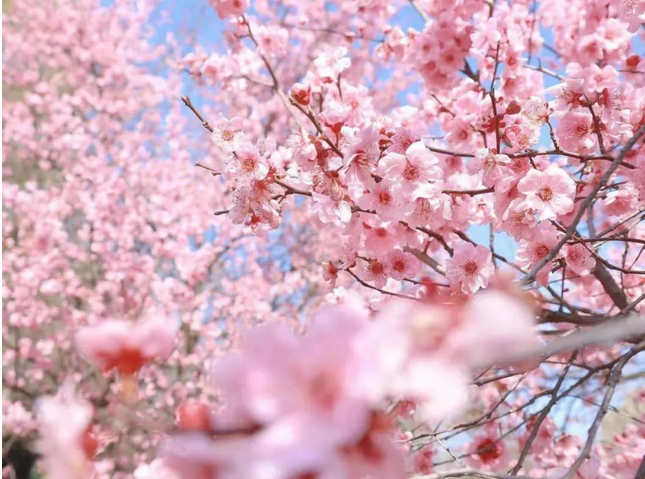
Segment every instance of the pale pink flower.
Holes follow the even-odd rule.
[[[411,145],[419,140],[419,134],[408,127],[396,129],[393,136],[390,138],[391,144],[386,151],[388,153],[397,153],[405,156],[407,150]]]
[[[345,70],[351,65],[351,59],[347,55],[348,51],[346,47],[338,47],[318,54],[314,61],[314,65],[319,76],[323,82],[331,83]]]
[[[496,471],[506,469],[511,458],[511,454],[504,442],[504,438],[500,436],[499,432],[493,422],[484,427],[482,432],[473,438],[473,442],[469,448],[469,454],[466,458],[466,462],[474,468],[491,471]]]
[[[365,234],[364,247],[367,252],[375,256],[380,257],[394,248],[398,241],[394,233],[393,225],[385,223],[375,227],[365,224],[363,225]]]
[[[540,128],[527,124],[514,124],[507,127],[504,132],[504,137],[511,147],[504,151],[508,153],[513,153],[531,148],[533,146],[539,142]]]
[[[486,288],[494,272],[493,266],[491,260],[492,255],[489,249],[481,245],[475,246],[469,243],[465,243],[455,248],[454,255],[447,261],[446,272],[446,277],[452,288],[459,288],[462,292],[471,294],[482,288]]]
[[[96,325],[83,328],[76,334],[76,345],[79,352],[90,361],[94,363],[105,372],[116,370],[123,375],[133,375],[149,361],[166,359],[172,352],[175,344],[176,328],[168,322],[163,321],[149,320],[135,323],[127,321],[107,319]]]
[[[553,165],[543,172],[536,169],[531,169],[523,179],[519,182],[517,187],[520,192],[527,195],[523,203],[524,207],[532,209],[539,215],[540,220],[551,219],[555,219],[557,215],[565,215],[573,210],[576,187],[575,183],[571,177],[562,169],[555,165]]]
[[[519,242],[516,259],[520,267],[532,268],[537,263],[545,257],[557,243],[560,234],[554,226],[547,221],[541,221],[532,231],[532,236]],[[543,285],[547,284],[548,279],[552,266],[552,262],[548,262],[540,271],[537,277],[539,283]]]
[[[38,444],[47,476],[52,479],[86,479],[92,476],[92,461],[99,444],[90,431],[93,412],[92,404],[75,398],[71,390],[63,390],[55,397],[43,397],[36,403],[37,419],[40,426],[41,438]]]
[[[563,247],[564,256],[568,269],[581,276],[588,276],[596,265],[596,261],[588,249],[582,244],[578,243],[576,244],[568,244]]]
[[[597,146],[597,139],[594,132],[593,121],[591,114],[587,112],[572,111],[563,116],[559,121],[556,131],[556,136],[559,144],[564,150],[585,155],[593,154]]]
[[[312,197],[313,201],[312,212],[317,214],[322,223],[346,224],[350,222],[352,215],[352,204],[348,197],[345,196],[341,196],[337,199],[312,191]]]
[[[418,186],[411,197],[412,203],[412,210],[406,220],[411,228],[428,227],[432,229],[437,229],[445,225],[447,221],[452,218],[451,204],[451,200],[449,196],[442,193],[443,183],[439,182],[434,184],[426,183]]]
[[[265,178],[269,170],[268,166],[260,154],[259,148],[248,141],[235,149],[233,154],[228,155],[226,162],[230,172],[232,172],[235,178],[245,179],[254,178],[258,180]]]
[[[368,187],[375,184],[372,174],[379,156],[379,147],[378,143],[380,134],[378,129],[374,127],[369,127],[362,130],[353,138],[349,147],[345,155],[346,174],[348,178],[355,178],[364,185]]]
[[[382,288],[386,285],[389,273],[387,265],[377,259],[371,259],[365,264],[363,264],[362,271],[362,277],[365,281],[372,282],[372,280],[377,288]]]
[[[332,288],[335,287],[335,284],[338,277],[338,273],[340,270],[336,264],[332,260],[327,262],[323,262],[322,267],[323,265],[323,280],[330,282]]]
[[[375,185],[373,189],[359,198],[358,205],[364,209],[376,211],[379,218],[386,221],[391,220],[398,220],[402,215],[402,205],[400,200],[395,193],[390,185],[381,182]]]
[[[510,159],[505,155],[493,153],[490,149],[485,148],[476,150],[474,158],[471,159],[467,166],[469,174],[473,174],[482,173],[482,184],[487,187],[495,186],[502,178],[506,166],[510,163]]]
[[[504,214],[500,228],[509,233],[513,238],[517,240],[529,238],[531,236],[533,227],[537,224],[533,210],[527,207],[526,209],[519,198],[520,203],[516,204],[512,203]]]
[[[441,170],[437,169],[438,159],[430,152],[422,141],[417,141],[407,148],[405,155],[395,153],[391,153],[382,158],[379,163],[379,168],[384,174],[388,175],[396,181],[400,187],[402,194],[406,197],[416,189],[418,184],[427,183],[429,179],[441,176]]]
[[[268,57],[282,56],[286,54],[289,40],[289,35],[287,30],[283,28],[260,25],[253,28],[254,35],[258,43],[258,52]]]
[[[245,13],[248,7],[248,0],[209,0],[211,5],[215,8],[217,15],[222,19],[232,16],[239,16]]]
[[[245,137],[242,131],[243,120],[238,117],[234,117],[229,120],[224,117],[220,113],[220,115],[213,125],[213,131],[210,137],[212,143],[217,147],[227,152],[232,152],[242,143]]]
[[[436,453],[428,444],[415,453],[413,458],[413,462],[414,472],[421,475],[430,475],[433,471],[433,460]]]
[[[487,365],[508,361],[512,363],[517,355],[540,346],[535,329],[535,316],[536,312],[530,305],[528,298],[524,302],[520,298],[498,290],[487,290],[475,296],[466,306],[462,313],[464,319],[449,340],[447,346],[454,357],[466,362],[472,367]]]
[[[551,418],[546,417],[540,426],[535,436],[531,445],[531,452],[535,454],[539,454],[543,452],[548,452],[553,446],[554,438],[558,430],[557,426]],[[526,434],[521,437],[518,444],[523,448],[526,444],[534,429],[539,416],[534,416],[528,421],[526,429]]]
[[[340,250],[340,254],[338,260],[338,267],[341,269],[347,269],[354,266],[358,254],[359,244],[359,240],[354,236],[349,236],[342,244]]]
[[[533,95],[529,100],[527,100],[522,108],[522,116],[527,119],[530,124],[534,126],[542,126],[547,121],[551,111],[549,108],[548,103],[541,98]]]
[[[395,280],[399,280],[414,278],[418,273],[420,269],[420,262],[414,255],[402,251],[398,249],[395,249],[390,252],[387,257],[387,268],[390,276]]]
[[[631,33],[636,33],[639,29],[644,21],[643,18],[645,15],[645,0],[620,0],[620,15],[621,19],[628,23],[628,27],[627,31]]]
[[[606,198],[603,202],[603,210],[605,214],[612,216],[621,216],[635,210],[639,201],[639,192],[631,182],[629,182],[624,185],[621,185],[618,189],[608,192]]]

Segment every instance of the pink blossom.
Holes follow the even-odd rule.
[[[518,263],[521,267],[532,267],[548,254],[551,250],[558,242],[559,234],[555,227],[547,221],[542,221],[533,229],[531,237],[520,241],[516,256]],[[547,263],[541,270],[537,277],[540,284],[544,285],[547,283],[549,274],[551,269],[551,264]]]
[[[267,174],[269,169],[265,162],[261,156],[258,148],[254,145],[247,142],[235,149],[232,155],[227,156],[227,162],[229,171],[233,173],[234,177],[238,177],[243,179],[250,178],[254,178],[261,181]]]
[[[387,265],[377,259],[370,259],[365,265],[364,263],[362,268],[363,274],[363,280],[370,282],[374,282],[375,287],[382,288],[386,285],[389,273]]]
[[[227,152],[233,152],[245,139],[242,129],[243,120],[238,117],[234,117],[229,120],[220,115],[220,116],[213,126],[213,131],[210,138],[213,144],[217,147]]]
[[[40,425],[41,433],[41,438],[39,442],[39,449],[44,458],[45,469],[49,477],[53,479],[85,479],[91,476],[93,469],[91,463],[98,447],[98,442],[90,432],[93,410],[90,403],[74,398],[72,390],[60,391],[57,397],[44,397],[39,400],[37,406],[37,419]]]
[[[365,235],[364,246],[367,252],[379,257],[384,256],[389,251],[396,247],[397,241],[392,225],[388,223],[384,223],[378,226],[373,227],[365,223],[363,224]]]
[[[211,4],[215,9],[219,18],[223,19],[232,16],[238,16],[244,14],[248,7],[248,0],[209,0]]]
[[[258,51],[269,58],[279,56],[286,54],[288,45],[289,37],[288,31],[282,28],[271,27],[271,28],[261,25],[253,28],[254,35],[258,43]]]
[[[529,350],[537,348],[540,344],[535,331],[535,310],[527,297],[515,296],[498,290],[490,289],[475,296],[466,306],[462,313],[465,319],[450,339],[448,347],[452,349],[454,355],[474,366],[511,361],[517,356]],[[502,316],[499,311],[505,311]]]
[[[473,442],[468,449],[471,455],[467,456],[466,461],[474,468],[492,471],[502,470],[508,467],[510,456],[509,451],[503,440],[492,424],[484,429],[484,431],[473,438]]]
[[[426,446],[414,453],[413,465],[414,463],[414,471],[418,474],[425,475],[430,475],[433,471],[433,459],[436,454],[434,450],[430,446]]]
[[[568,268],[580,276],[586,276],[590,274],[596,263],[596,261],[593,257],[588,249],[583,244],[577,243],[579,244],[565,245],[563,249],[565,260]]]
[[[448,195],[442,193],[443,183],[439,182],[434,184],[422,184],[416,189],[411,198],[413,200],[412,207],[407,220],[410,227],[415,228],[422,227],[424,228],[429,227],[433,229],[439,228],[445,225],[452,215],[451,206],[451,201]]]
[[[387,269],[391,277],[396,280],[400,280],[413,278],[417,275],[421,265],[414,255],[395,249],[390,252],[387,257]]]
[[[314,62],[318,74],[323,81],[324,82],[332,82],[345,70],[351,65],[351,60],[347,56],[347,49],[344,47],[340,47],[321,53]]]
[[[558,215],[565,215],[573,210],[573,201],[576,188],[575,183],[567,173],[557,166],[553,165],[543,172],[532,168],[523,179],[519,182],[517,187],[520,192],[527,195],[523,203],[524,207],[532,209],[539,215],[540,220],[553,219]]]
[[[597,146],[597,139],[594,130],[592,117],[590,113],[577,111],[568,113],[560,119],[557,127],[556,134],[559,144],[564,150],[585,155],[592,154],[595,150]]]
[[[441,172],[436,167],[438,161],[436,157],[428,150],[423,142],[419,141],[409,146],[404,156],[396,153],[391,153],[382,158],[379,164],[379,169],[395,178],[400,186],[404,196],[413,192],[418,184],[427,183],[429,179],[440,177]]]
[[[510,163],[510,159],[505,155],[495,154],[489,149],[484,148],[476,151],[475,156],[468,164],[468,169],[469,173],[474,174],[482,172],[482,182],[484,186],[490,187],[496,185],[502,178],[504,167]]]
[[[134,323],[122,320],[115,320],[107,319],[97,325],[83,328],[76,334],[76,345],[81,354],[101,368],[105,373],[115,370],[124,375],[133,375],[143,366],[147,363],[154,360],[163,360],[171,354],[174,348],[176,332],[175,327],[166,322],[150,320]]]
[[[462,292],[471,294],[482,288],[486,288],[494,272],[493,266],[491,260],[491,254],[490,250],[483,246],[475,246],[469,243],[464,243],[455,249],[454,255],[447,263],[446,272],[446,276],[452,288],[459,288]]]
[[[533,125],[541,126],[547,121],[550,113],[548,105],[541,97],[532,96],[524,105],[522,108],[522,115]]]
[[[383,220],[394,220],[399,218],[402,214],[402,206],[401,201],[397,196],[392,186],[382,182],[377,184],[371,191],[359,198],[358,203],[362,208],[376,211],[377,215]]]
[[[301,105],[306,106],[310,104],[311,98],[311,87],[299,83],[295,83],[291,88],[290,92],[290,96]]]

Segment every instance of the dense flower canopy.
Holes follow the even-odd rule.
[[[31,468],[53,479],[126,478],[144,479],[498,477],[623,479],[645,470],[644,324],[641,316],[645,287],[645,0],[341,0],[282,1],[210,0],[193,9],[152,1],[57,0],[50,2],[10,2],[3,13],[3,471],[7,477],[27,477]],[[216,38],[207,41],[193,30],[214,28]],[[183,28],[172,25],[180,16],[192,22]]]

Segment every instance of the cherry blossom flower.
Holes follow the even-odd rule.
[[[219,18],[223,19],[232,16],[238,16],[244,14],[248,7],[248,0],[209,0],[211,4],[215,9]]]
[[[273,57],[285,55],[287,51],[289,38],[288,31],[283,28],[270,27],[272,28],[261,25],[253,28],[254,35],[258,43],[258,51],[262,54],[268,57]]]
[[[40,425],[41,437],[39,444],[40,451],[44,458],[45,469],[49,477],[53,479],[85,479],[92,475],[92,461],[99,445],[91,430],[91,423],[93,412],[91,404],[73,397],[73,392],[69,389],[60,391],[57,397],[44,397],[39,400],[37,407],[37,419]]]
[[[325,82],[332,82],[345,70],[351,65],[351,61],[349,57],[347,57],[347,49],[344,47],[339,47],[332,50],[322,53],[315,59],[314,64],[321,79]]]
[[[595,266],[596,262],[589,250],[582,244],[578,243],[579,244],[567,245],[563,246],[564,257],[568,268],[572,271],[581,276],[585,276],[589,275]]]
[[[436,229],[445,225],[448,220],[452,218],[451,203],[450,198],[446,195],[441,193],[443,185],[442,181],[434,184],[422,184],[416,189],[411,198],[412,202],[412,209],[407,220],[410,227],[415,228],[419,227]]]
[[[532,168],[523,179],[519,182],[517,187],[520,192],[527,195],[523,203],[524,207],[532,209],[539,215],[539,220],[554,219],[558,215],[565,215],[573,210],[573,199],[576,189],[575,183],[567,173],[557,166],[553,165],[543,172]]]
[[[425,446],[416,452],[413,459],[414,471],[418,474],[424,475],[428,475],[432,473],[434,469],[433,466],[433,459],[436,454],[434,450],[429,446]]]
[[[421,265],[414,255],[395,249],[390,252],[387,257],[387,269],[391,277],[396,280],[400,280],[413,278],[417,275]]]
[[[375,211],[382,220],[394,220],[399,218],[402,214],[402,205],[400,200],[395,193],[391,185],[385,184],[382,182],[377,184],[373,189],[359,198],[358,204],[362,208]]]
[[[471,455],[466,457],[466,461],[474,468],[492,471],[504,469],[508,467],[509,457],[509,452],[505,444],[503,439],[495,429],[494,426],[489,426],[480,434],[475,437],[470,448]]]
[[[407,148],[405,155],[401,155],[396,153],[391,153],[382,158],[379,163],[379,167],[385,174],[390,175],[399,180],[398,184],[401,190],[404,195],[412,193],[416,189],[418,184],[427,183],[429,179],[440,177],[441,173],[437,167],[438,161],[436,157],[428,150],[422,141],[417,141]]]
[[[363,273],[362,275],[365,281],[372,282],[372,280],[377,288],[382,288],[386,285],[389,273],[387,265],[377,259],[371,259],[365,264],[364,264],[362,269]]]
[[[306,106],[310,104],[311,98],[311,87],[299,83],[295,83],[292,87],[290,91],[290,96],[297,102],[301,105]]]
[[[122,320],[114,320],[108,319],[96,325],[83,328],[76,334],[76,344],[80,353],[107,373],[115,370],[124,375],[133,375],[148,362],[155,360],[163,360],[171,354],[174,348],[176,328],[169,323],[162,321],[150,320],[134,323]]]
[[[516,255],[517,260],[519,265],[523,267],[532,267],[548,254],[558,241],[559,234],[555,227],[547,221],[541,221],[532,231],[533,233],[531,237],[520,241]],[[547,283],[551,268],[551,264],[547,263],[540,271],[537,277],[539,283],[543,285]]]
[[[504,167],[510,163],[510,159],[505,155],[494,154],[490,149],[483,148],[485,149],[478,149],[473,159],[468,164],[468,169],[469,173],[474,174],[482,172],[482,182],[484,186],[490,187],[495,185],[502,179]]]
[[[235,149],[234,153],[227,157],[228,169],[235,176],[243,179],[250,178],[261,180],[266,177],[269,169],[267,164],[263,161],[258,148],[254,145],[248,142]]]
[[[565,150],[584,155],[592,154],[595,150],[597,146],[597,139],[594,133],[593,121],[590,113],[586,112],[575,111],[568,113],[560,119],[556,132],[556,136],[560,146]]]
[[[532,125],[539,126],[543,125],[548,119],[550,111],[547,103],[540,97],[533,96],[528,100],[527,100],[522,109],[522,114]]]
[[[471,294],[482,288],[486,288],[494,272],[493,266],[491,260],[491,252],[484,246],[475,246],[469,243],[465,243],[456,248],[453,256],[447,263],[446,276],[450,284],[453,288],[459,288],[462,292]]]
[[[245,139],[242,129],[243,120],[238,117],[234,117],[229,120],[220,115],[220,117],[213,123],[213,131],[210,138],[213,144],[217,147],[227,152],[233,152]]]

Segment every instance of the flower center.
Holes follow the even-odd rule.
[[[472,275],[476,273],[478,269],[478,268],[477,264],[473,261],[468,261],[464,266],[464,270],[468,275]]]
[[[242,161],[242,168],[246,171],[253,171],[255,168],[255,162],[253,158],[251,157],[245,157]]]
[[[584,136],[586,135],[588,130],[586,125],[582,124],[578,124],[576,127],[576,133],[580,136]]]
[[[409,163],[407,163],[403,173],[404,180],[405,179],[409,181],[413,181],[416,180],[419,176],[419,172],[417,167]]]
[[[493,461],[501,456],[502,452],[502,448],[500,444],[492,439],[486,438],[479,443],[477,447],[477,454],[483,462],[489,462]]]
[[[384,273],[384,268],[382,264],[380,262],[376,261],[371,261],[369,267],[370,272],[375,275],[380,275]]]
[[[553,197],[553,192],[551,188],[547,186],[545,186],[539,191],[538,196],[544,201],[551,201]]]
[[[549,252],[549,248],[548,246],[544,244],[540,244],[536,249],[535,251],[537,256],[542,257],[546,256]]]
[[[227,130],[223,130],[221,135],[224,141],[231,141],[234,137],[235,135],[233,131]]]
[[[392,197],[390,193],[385,191],[380,193],[379,193],[378,197],[379,203],[384,205],[388,205],[391,203]]]

